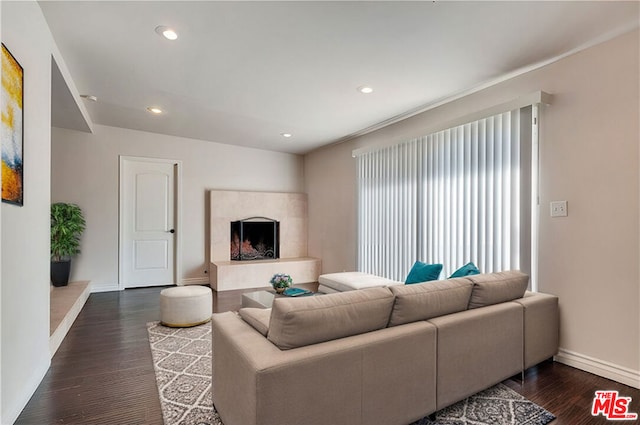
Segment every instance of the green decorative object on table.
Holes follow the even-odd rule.
[[[286,274],[276,274],[271,278],[270,282],[276,292],[280,295],[286,289],[293,286],[293,281],[290,275]]]

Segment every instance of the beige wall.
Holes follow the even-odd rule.
[[[118,174],[119,155],[175,159],[182,161],[182,227],[182,283],[208,283],[209,279],[205,272],[208,268],[208,191],[212,189],[300,192],[303,186],[303,162],[300,156],[260,150],[105,126],[96,125],[94,134],[56,128],[52,129],[52,170],[51,193],[53,202],[61,201],[77,203],[84,211],[88,226],[81,240],[82,253],[73,261],[72,280],[91,280],[93,291],[116,290],[118,281]]]
[[[2,398],[0,424],[12,424],[37,387],[46,372],[50,362],[49,339],[49,282],[50,128],[50,84],[51,54],[53,41],[37,2],[2,2],[2,40],[24,69],[24,150],[24,205],[20,207],[3,203],[1,207],[2,230],[1,237],[2,254],[1,263],[1,340],[0,383]]]
[[[231,242],[230,223],[234,221],[246,219],[252,217],[266,217],[279,222],[279,258],[290,258],[307,257],[307,228],[308,224],[307,211],[307,198],[305,193],[291,193],[213,190],[209,192],[210,202],[210,262],[231,260],[230,246]]]
[[[543,111],[540,147],[540,234],[539,290],[559,295],[561,310],[561,361],[638,386],[640,382],[640,336],[639,203],[640,189],[639,116],[639,32],[635,31],[559,61],[348,142],[321,149],[305,156],[305,188],[309,197],[309,255],[323,258],[323,272],[354,270],[356,265],[356,197],[355,164],[350,152],[356,148],[406,140],[429,133],[449,121],[539,90],[554,94],[554,103]],[[568,200],[569,217],[549,218],[549,202],[553,200]]]

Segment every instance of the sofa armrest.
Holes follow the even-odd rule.
[[[213,402],[225,425],[290,425],[386,423],[398,422],[409,423],[435,411],[435,357],[436,341],[435,328],[424,321],[395,328],[389,328],[303,347],[282,351],[232,312],[213,315]]]
[[[524,307],[524,368],[526,369],[534,365],[552,357],[557,353],[559,344],[559,318],[558,297],[549,294],[539,293],[527,292],[524,297],[513,301]]]

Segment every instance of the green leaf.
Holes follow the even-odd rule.
[[[79,205],[68,203],[55,203],[51,205],[51,211],[50,215],[51,221],[51,256],[54,261],[59,261],[64,258],[70,258],[80,253],[80,237],[86,227],[86,223]]]

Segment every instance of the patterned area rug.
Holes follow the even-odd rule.
[[[503,425],[546,425],[556,417],[543,408],[528,400],[518,393],[503,384],[498,384],[493,387],[478,393],[453,405],[436,412],[435,421],[425,418],[410,425],[478,425],[482,424]]]
[[[212,370],[211,323],[189,328],[172,328],[163,326],[156,322],[147,323],[149,338],[164,421],[164,425],[223,425],[213,407],[211,382]]]
[[[147,325],[157,382],[165,425],[223,425],[217,413],[213,408],[211,378],[212,370],[211,323],[189,328],[173,328],[165,327],[156,322],[152,322]],[[437,412],[434,420],[424,418],[410,425],[545,425],[555,419],[553,415],[541,407],[529,401],[503,384],[499,384]]]

